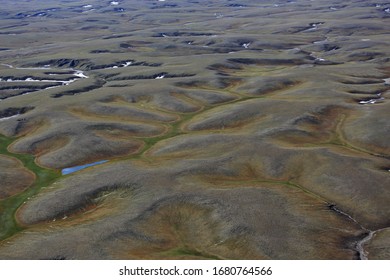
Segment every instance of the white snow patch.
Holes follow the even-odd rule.
[[[359,104],[375,104],[380,102],[384,100],[384,98],[382,97],[377,99],[372,99],[365,101],[360,101]]]
[[[124,62],[126,63],[122,64],[123,67],[127,67],[131,65],[132,63],[132,61],[127,61],[129,62]]]
[[[314,41],[313,44],[323,44],[328,42],[328,38],[325,39],[320,41]]]
[[[15,68],[11,65],[7,64],[0,64],[9,68]]]
[[[18,116],[20,116],[20,114],[16,114],[18,115],[14,115],[9,117],[0,118],[0,121],[2,121],[14,118]]]
[[[315,61],[327,61],[325,59],[318,57],[313,53],[312,53],[309,55],[315,59]]]
[[[78,77],[81,78],[89,78],[89,77],[85,75],[83,71],[78,70],[77,69],[73,75]]]

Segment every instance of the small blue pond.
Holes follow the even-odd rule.
[[[106,162],[109,160],[101,160],[103,161],[98,161],[96,162],[83,165],[71,167],[62,169],[62,175],[65,175],[73,173],[89,167],[101,164]]]

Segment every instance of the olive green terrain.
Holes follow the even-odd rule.
[[[274,1],[224,0],[218,1],[166,0],[74,1],[7,1],[0,8],[0,259],[390,259],[390,2],[353,0],[345,1],[320,0]],[[67,175],[61,175],[62,169],[105,160],[105,162]]]

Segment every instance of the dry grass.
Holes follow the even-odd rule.
[[[386,230],[390,222],[388,186],[390,165],[389,88],[389,51],[386,4],[368,1],[344,1],[342,5],[335,5],[333,1],[271,1],[238,1],[239,7],[226,0],[199,5],[196,1],[180,1],[173,4],[155,1],[124,1],[117,7],[91,0],[95,10],[91,11],[75,1],[60,2],[19,1],[17,7],[6,0],[0,18],[0,133],[6,136],[2,148],[0,182],[0,207],[14,203],[8,196],[29,188],[34,173],[51,174],[50,180],[39,179],[39,191],[18,209],[16,219],[23,230],[14,222],[7,224],[7,232],[17,233],[0,244],[0,258],[147,259],[352,259],[357,257],[355,245],[366,229],[380,231],[366,248],[373,258],[388,258]],[[107,163],[59,178],[58,172],[63,168],[108,159]],[[88,78],[79,77],[70,84],[53,88],[53,80],[75,79],[75,70],[83,71]],[[8,209],[10,219],[25,197],[21,194],[18,204]],[[352,218],[337,213],[334,204]],[[10,137],[18,137],[10,146]],[[10,155],[22,161],[9,160]]]

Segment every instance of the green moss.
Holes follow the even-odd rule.
[[[155,137],[143,138],[142,140],[144,141],[145,145],[141,151],[140,151],[136,157],[140,157],[141,156],[152,147],[159,142],[167,139],[175,137],[182,134],[185,134],[181,128],[184,123],[192,118],[196,115],[200,113],[198,112],[194,112],[196,113],[185,113],[181,114],[180,118],[181,119],[173,123],[169,124],[169,127],[168,132],[162,135]]]
[[[57,179],[60,175],[60,172],[40,167],[35,162],[35,158],[33,155],[23,154],[16,154],[9,152],[7,148],[17,138],[11,138],[0,135],[0,154],[6,155],[20,160],[24,166],[35,174],[36,178],[33,184],[28,189],[23,192],[8,198],[0,200],[0,241],[11,236],[24,228],[18,225],[15,219],[15,214],[18,208],[29,198],[37,194],[42,188],[47,186]]]

